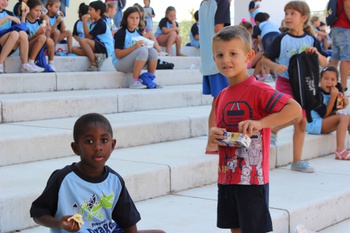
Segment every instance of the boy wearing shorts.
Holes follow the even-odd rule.
[[[254,55],[252,48],[251,37],[247,30],[239,25],[224,28],[213,37],[213,57],[220,72],[228,78],[229,86],[219,93],[215,106],[215,118],[216,126],[209,129],[209,141],[218,145],[219,153],[217,227],[229,229],[234,233],[264,233],[272,231],[272,223],[269,211],[269,166],[270,144],[270,127],[288,122],[292,120],[301,113],[301,106],[288,95],[277,91],[268,85],[257,81],[254,76],[249,77],[246,72],[247,63],[253,59]],[[243,137],[248,136],[251,140],[249,147],[230,147],[221,141],[226,139],[225,132],[241,133]]]

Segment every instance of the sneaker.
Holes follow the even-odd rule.
[[[48,64],[48,66],[53,70],[51,71],[56,72],[56,68],[55,68],[54,64],[50,63],[52,64]]]
[[[308,173],[312,173],[314,172],[314,168],[310,166],[309,165],[307,161],[300,160],[302,161],[299,161],[291,165],[291,170],[303,172]]]
[[[164,86],[162,84],[155,82],[154,81],[155,85],[155,88],[163,88]]]
[[[139,81],[135,81],[131,83],[129,87],[129,88],[134,89],[146,89],[147,87],[148,86],[144,85]]]
[[[0,74],[4,73],[3,66],[2,64],[0,67]]]
[[[271,132],[270,137],[270,144],[276,146],[277,136],[277,135]]]
[[[102,68],[101,67],[106,58],[106,55],[104,54],[97,54],[96,59],[96,61],[98,68]]]
[[[29,63],[28,63],[21,65],[21,72],[25,73],[29,73],[44,72],[45,70],[45,68],[37,66],[36,64],[32,63],[33,64]]]
[[[272,75],[268,74],[265,76],[264,82],[273,82],[276,80],[274,80]]]

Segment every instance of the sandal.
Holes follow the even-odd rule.
[[[346,149],[343,150],[339,152],[336,151],[335,154],[336,157],[334,158],[337,160],[349,160],[350,162],[350,152],[346,151]],[[347,154],[344,158],[342,155],[344,153],[347,152]]]
[[[87,68],[87,71],[99,71],[100,70],[98,66],[95,64],[93,64]]]

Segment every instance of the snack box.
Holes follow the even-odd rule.
[[[344,97],[343,93],[339,92],[337,98],[337,109],[343,109],[344,107]]]
[[[225,146],[234,147],[243,147],[248,148],[251,142],[251,138],[246,135],[243,138],[243,134],[239,133],[228,132],[224,132],[224,136],[225,136],[228,138],[224,140],[222,139],[217,139],[220,141],[225,143],[227,145]]]

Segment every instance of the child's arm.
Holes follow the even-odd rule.
[[[332,87],[331,89],[329,102],[328,102],[327,106],[327,110],[325,115],[322,117],[325,118],[332,114],[334,106],[334,104],[337,98],[339,91],[336,87]]]
[[[50,228],[61,229],[63,229],[69,232],[76,232],[80,230],[79,225],[80,224],[73,224],[73,221],[67,221],[68,218],[72,216],[64,216],[60,219],[58,219],[50,215],[44,215],[42,216],[33,218],[36,223],[43,226]]]
[[[239,132],[250,137],[256,133],[260,130],[264,128],[268,128],[286,123],[291,121],[297,118],[301,119],[302,114],[302,110],[300,105],[294,100],[290,98],[281,110],[278,112],[273,113],[259,120],[247,120],[239,122],[238,126]]]
[[[42,26],[41,25],[38,29],[29,40],[30,42],[33,38],[34,39],[39,36],[45,33],[46,33],[47,29],[47,27]]]
[[[87,23],[87,22],[90,18],[90,15],[88,14],[86,14],[82,16],[83,27],[85,38],[92,39],[94,38],[90,35],[89,29]]]
[[[275,72],[275,73],[280,74],[287,70],[288,68],[287,66],[280,64],[274,62],[269,59],[268,57],[264,56],[263,55],[262,62],[263,66],[264,66],[268,68],[269,68]]]
[[[128,228],[125,228],[124,231],[124,233],[137,233],[138,232],[137,229],[136,225],[134,225]]]
[[[7,16],[5,17],[0,19],[0,25],[1,25],[7,21],[8,20],[12,21],[18,24],[22,22],[16,17],[12,16]]]
[[[26,17],[30,10],[28,6],[26,5],[25,9],[22,11],[21,22],[24,23],[26,22]]]
[[[51,27],[55,29],[61,22],[61,27],[62,29],[62,24],[63,22],[61,17],[57,17],[56,21]]]
[[[327,66],[328,62],[326,57],[319,53],[319,52],[316,47],[307,47],[309,48],[305,49],[305,53],[316,53],[318,56],[319,64],[324,67]]]
[[[142,40],[138,40],[140,41],[137,41],[134,45],[129,47],[130,48],[122,49],[115,49],[115,54],[118,59],[119,59],[127,55],[138,48],[142,47],[144,43],[144,41]]]

